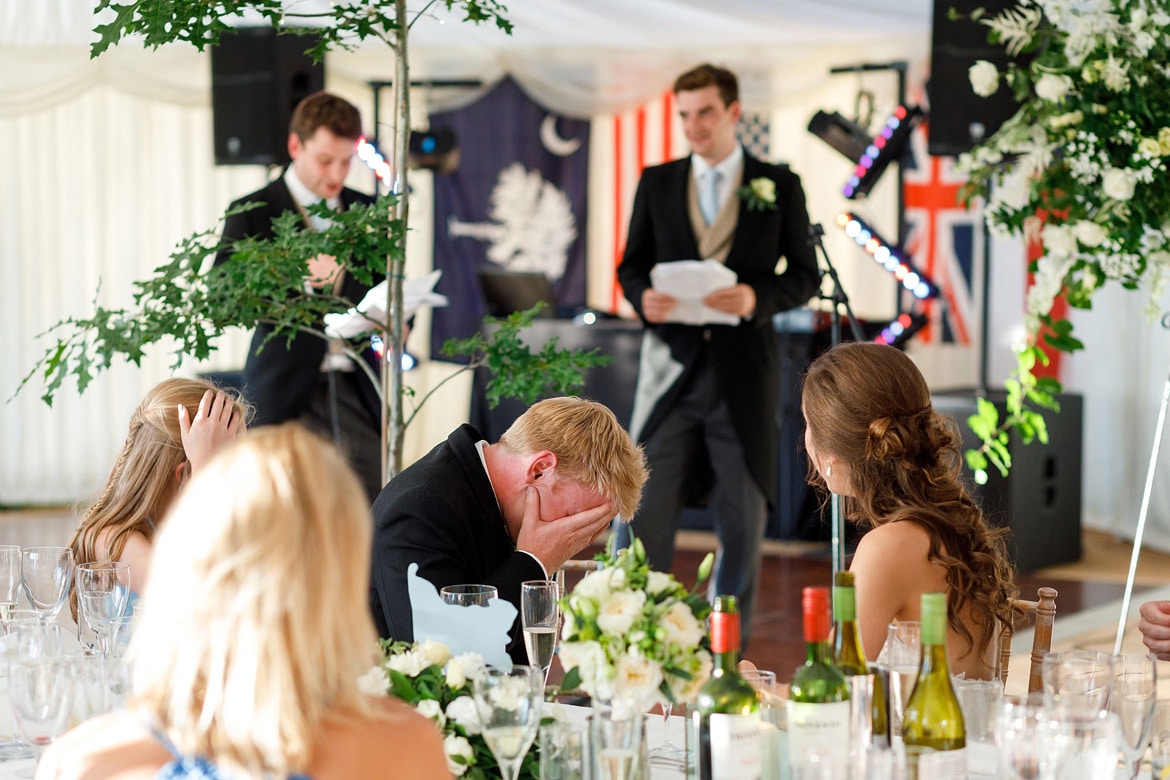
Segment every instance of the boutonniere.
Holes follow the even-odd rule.
[[[746,203],[749,209],[755,211],[776,210],[776,193],[774,180],[766,177],[758,177],[753,179],[746,185],[740,188],[737,193]]]

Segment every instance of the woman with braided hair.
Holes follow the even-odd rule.
[[[89,507],[70,541],[76,564],[110,560],[130,563],[130,590],[137,594],[146,580],[154,532],[179,490],[195,470],[201,469],[216,450],[243,432],[249,412],[242,399],[203,380],[175,378],[165,380],[149,391],[131,417],[127,439],[99,498]]]
[[[918,620],[921,593],[946,592],[948,604],[948,654],[952,673],[990,680],[997,674],[996,639],[1001,628],[1012,623],[1011,599],[1017,594],[1005,549],[1006,529],[990,527],[962,480],[961,440],[955,422],[933,410],[928,385],[911,359],[896,348],[872,343],[844,343],[815,359],[804,379],[802,400],[810,483],[821,490],[841,495],[844,516],[869,530],[859,542],[849,568],[855,577],[858,622],[867,658],[877,658],[892,620]]]

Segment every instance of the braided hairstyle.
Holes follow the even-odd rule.
[[[182,483],[175,479],[176,470],[183,465],[183,480],[190,475],[190,467],[182,442],[177,412],[178,405],[185,406],[193,420],[205,391],[221,389],[208,382],[194,379],[174,378],[165,380],[149,391],[131,417],[127,437],[99,498],[88,508],[69,542],[77,564],[119,559],[131,533],[136,531],[152,541],[154,533],[151,523],[161,520]],[[238,398],[234,401],[237,412],[246,418],[246,406]],[[76,611],[75,594],[71,592],[72,608]],[[98,539],[103,532],[108,532],[100,545]]]
[[[841,502],[850,520],[872,527],[902,521],[917,523],[929,536],[928,560],[945,568],[949,627],[982,654],[996,634],[996,623],[1002,628],[1013,626],[1011,600],[1018,593],[1004,546],[1007,529],[990,527],[963,482],[959,432],[954,420],[933,410],[927,383],[911,359],[896,348],[872,343],[846,343],[827,351],[813,362],[804,380],[802,403],[809,434],[817,451],[832,454],[846,464],[851,494]],[[811,461],[808,482],[827,493],[827,486]],[[959,618],[969,609],[980,629],[977,639]]]

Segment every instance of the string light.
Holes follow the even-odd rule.
[[[926,325],[928,319],[921,314],[902,313],[882,329],[878,336],[874,337],[874,342],[899,347],[908,340]]]
[[[889,163],[900,156],[913,129],[924,116],[920,108],[899,105],[874,137],[871,143],[857,161],[852,175],[841,190],[847,199],[864,198],[876,183]]]
[[[889,244],[869,225],[863,220],[850,212],[842,212],[837,217],[836,221],[839,227],[874,259],[880,265],[896,277],[901,286],[919,300],[926,300],[936,297],[939,293],[938,289],[924,273],[916,269],[897,247]]]

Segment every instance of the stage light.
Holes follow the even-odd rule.
[[[885,344],[900,347],[926,325],[927,319],[925,315],[919,314],[902,313],[881,330],[878,336],[874,338],[874,343]]]
[[[392,173],[391,167],[382,154],[372,143],[363,136],[357,140],[356,150],[357,156],[374,172],[378,179],[393,190]]]
[[[836,219],[838,226],[873,258],[883,268],[894,275],[902,287],[919,300],[927,300],[940,294],[938,289],[926,274],[916,269],[897,247],[889,244],[863,220],[850,212],[841,212]]]
[[[863,127],[835,112],[817,111],[809,122],[808,130],[823,140],[855,164],[874,140]]]
[[[919,108],[899,105],[863,152],[855,160],[856,164],[853,174],[843,187],[842,193],[848,199],[865,198],[890,163],[900,157],[912,131],[923,117],[923,113]]]
[[[401,356],[401,366],[403,372],[411,371],[419,365],[419,359],[408,351],[404,349]],[[379,334],[372,334],[370,337],[370,345],[377,356],[381,359],[385,357],[385,343]]]
[[[452,128],[439,126],[423,131],[411,131],[409,145],[409,164],[412,169],[432,170],[439,174],[451,174],[458,170],[461,160],[461,151],[456,134]]]

